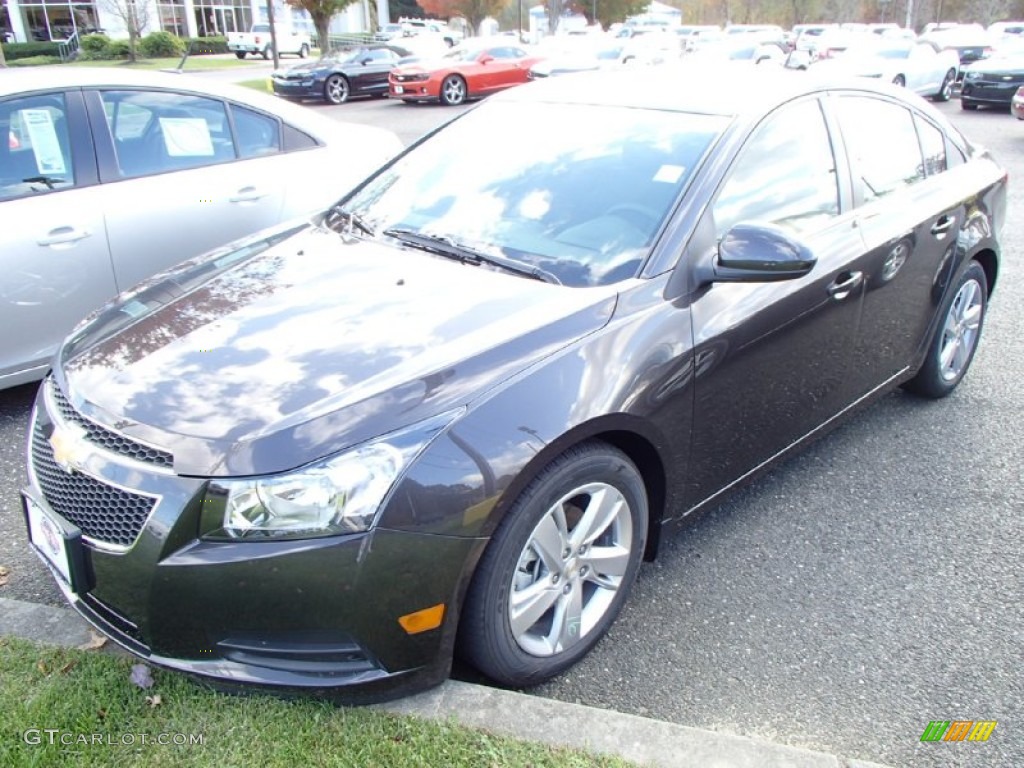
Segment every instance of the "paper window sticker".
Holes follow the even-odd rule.
[[[661,166],[653,178],[653,181],[658,182],[672,184],[677,184],[685,172],[685,168],[681,166],[666,164]]]
[[[172,157],[213,157],[214,149],[206,119],[200,118],[182,118],[160,117],[159,120],[167,153]]]
[[[67,171],[63,155],[57,135],[52,113],[45,109],[26,109],[21,111],[21,119],[30,139],[31,147],[39,174],[46,176],[64,176]]]

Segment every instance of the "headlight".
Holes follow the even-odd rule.
[[[284,474],[236,480],[215,480],[210,482],[203,504],[201,530],[207,539],[262,539],[305,538],[363,532],[372,527],[391,488],[420,452],[462,412],[453,411],[307,466]]]
[[[976,71],[966,71],[964,75],[965,79],[973,80],[981,77],[981,73]]]

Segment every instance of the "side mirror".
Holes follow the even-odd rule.
[[[725,234],[719,243],[713,269],[712,282],[772,282],[800,278],[811,272],[817,260],[808,247],[802,244],[786,231],[771,224],[737,224]]]
[[[360,64],[364,66],[368,65],[372,60],[372,59],[368,57],[360,60]]]
[[[487,64],[494,60],[493,56],[486,54],[482,54],[478,60],[480,64]]]

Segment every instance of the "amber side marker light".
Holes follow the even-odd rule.
[[[407,633],[411,635],[437,628],[442,622],[445,608],[444,604],[437,604],[430,607],[399,617],[398,622]]]

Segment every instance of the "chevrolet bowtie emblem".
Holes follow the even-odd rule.
[[[63,471],[70,474],[82,466],[91,451],[86,440],[86,430],[78,425],[67,425],[65,426],[56,426],[49,439],[53,454],[54,460]]]

